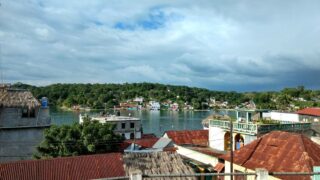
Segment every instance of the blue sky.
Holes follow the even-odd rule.
[[[0,25],[1,65],[5,81],[10,83],[19,82],[41,85],[56,83],[100,83],[153,82],[169,84],[194,86],[218,90],[252,91],[269,90],[278,90],[284,87],[292,87],[300,85],[320,90],[320,10],[320,1],[312,0],[306,2],[301,0],[281,1],[269,0],[265,1],[229,0],[220,1],[210,0],[189,1],[183,0],[150,0],[128,1],[116,0],[84,1],[70,0],[66,1],[58,0],[18,0],[14,1],[2,0],[0,8]]]

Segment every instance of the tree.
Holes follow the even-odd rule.
[[[83,124],[79,124],[67,125],[59,126],[53,125],[48,129],[46,129],[44,133],[45,139],[37,146],[37,153],[34,154],[34,157],[38,159],[58,157],[73,156],[89,154],[93,154],[110,152],[114,152],[119,150],[119,144],[123,141],[123,137],[115,134],[113,130],[114,130],[115,126],[109,123],[102,124],[97,121],[90,121],[89,119],[85,119]]]

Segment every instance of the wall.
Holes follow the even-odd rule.
[[[43,132],[45,128],[35,127],[33,128],[17,128],[3,129],[5,128],[0,129],[0,162],[13,161],[18,160],[31,159],[32,155],[35,151],[36,150],[36,146],[43,140]]]
[[[315,116],[301,115],[299,117],[300,121],[305,122],[312,122],[310,123],[316,122],[316,123],[320,122],[320,117]]]
[[[247,135],[243,135],[244,137],[244,145],[246,145],[257,139],[257,136]]]
[[[41,108],[37,108],[36,111],[36,117],[32,118],[22,118],[22,109],[20,108],[1,108],[0,119],[0,128],[3,127],[9,127],[28,126],[47,125],[51,124],[50,123],[49,113],[49,109]]]
[[[227,131],[217,127],[209,127],[209,146],[212,148],[219,150],[224,151],[224,136],[226,132]],[[248,135],[244,134],[241,134],[244,140],[244,145],[248,144],[257,139],[257,136]],[[233,149],[235,149],[235,136],[241,133],[233,133]]]
[[[255,171],[238,165],[237,164],[233,164],[234,173],[235,171],[242,172],[255,173]],[[230,167],[230,163],[229,161],[225,161],[225,173],[229,173],[231,172]],[[278,180],[280,179],[273,176],[269,176],[268,179],[269,180]],[[256,179],[255,176],[247,176],[247,180],[254,180]],[[230,176],[225,176],[224,180],[230,180]]]
[[[295,122],[299,122],[299,115],[294,113],[290,113],[278,112],[271,112],[271,118],[272,120],[285,121]]]
[[[213,127],[209,126],[209,146],[212,148],[219,150],[224,151],[224,138],[225,130],[222,129],[217,127]]]
[[[201,153],[184,147],[175,145],[178,149],[177,148],[177,153],[186,157],[200,162],[205,164],[209,164],[213,166],[214,167],[218,162],[218,158]]]

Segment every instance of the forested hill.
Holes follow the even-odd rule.
[[[54,84],[42,87],[34,86],[20,83],[16,83],[12,87],[17,88],[29,89],[38,98],[45,96],[49,98],[51,105],[71,107],[73,105],[81,105],[99,109],[104,107],[111,108],[120,103],[136,97],[144,97],[145,101],[154,100],[161,102],[164,102],[168,100],[182,104],[187,103],[191,105],[196,109],[201,109],[208,108],[207,104],[210,104],[210,98],[220,102],[227,101],[230,108],[241,105],[243,103],[253,100],[258,108],[282,109],[286,110],[292,106],[306,107],[307,106],[320,106],[319,100],[320,98],[320,91],[307,90],[302,86],[295,88],[286,88],[279,92],[252,92],[246,93],[230,92],[216,91],[200,88],[181,86],[168,85],[153,83],[142,83],[108,84]]]

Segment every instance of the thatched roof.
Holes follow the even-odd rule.
[[[222,120],[229,120],[227,121],[231,120],[230,116],[226,115],[225,115],[214,114],[210,115],[206,118],[202,120],[202,124],[204,125],[208,125],[209,124],[209,120],[213,119]]]
[[[130,172],[133,172],[138,170],[142,171],[143,174],[194,174],[195,172],[191,167],[186,165],[180,155],[176,153],[166,152],[156,152],[152,153],[128,153],[123,155],[123,159],[126,173],[128,176]],[[169,180],[176,179],[197,179],[195,178],[190,177],[178,178],[167,177],[163,178],[151,178],[154,179],[171,179]]]
[[[16,90],[5,88],[0,88],[0,107],[26,107],[30,108],[40,106],[40,104],[38,100],[34,97],[30,91],[24,90]]]

